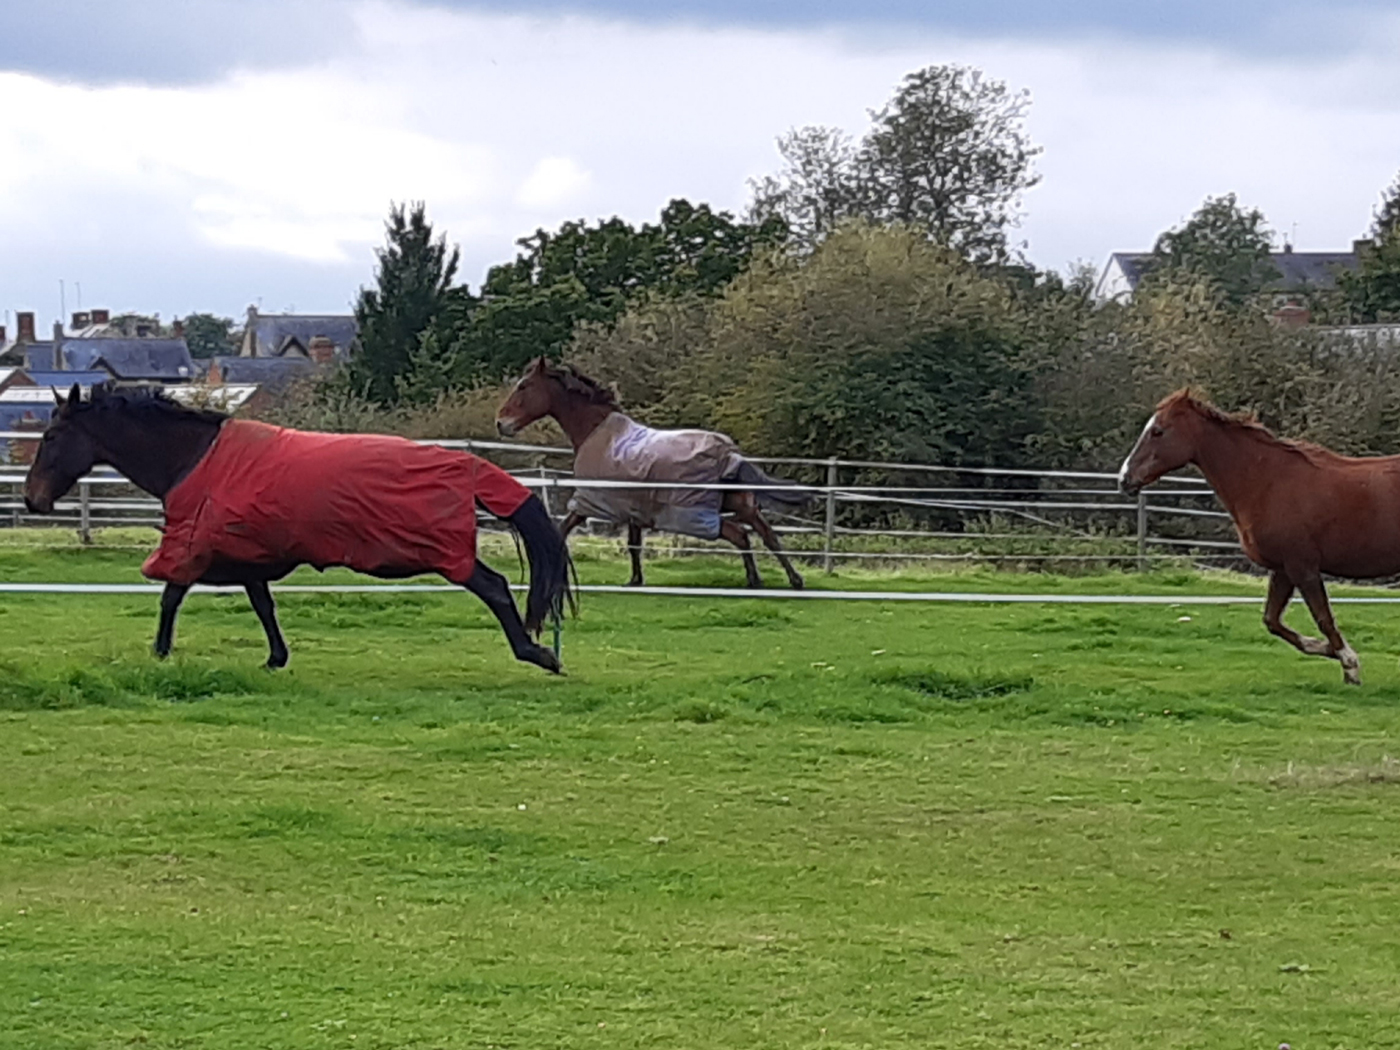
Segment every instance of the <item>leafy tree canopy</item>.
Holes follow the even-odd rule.
[[[777,143],[786,165],[782,172],[754,183],[753,215],[782,215],[799,242],[811,248],[847,218],[878,225],[899,223],[924,231],[934,241],[978,262],[1002,262],[1012,254],[1008,233],[1018,223],[1021,194],[1039,181],[1032,164],[1040,149],[1032,145],[1023,128],[1030,94],[1011,92],[1003,82],[990,79],[972,67],[935,64],[907,76],[889,103],[871,114],[872,125],[858,145],[838,130],[818,127],[795,129]]]
[[[191,313],[181,320],[184,336],[192,358],[205,359],[236,353],[237,349],[232,334],[234,320],[207,313]]]
[[[374,401],[386,404],[399,398],[398,380],[406,374],[426,332],[449,312],[449,305],[466,293],[452,286],[460,258],[459,248],[448,248],[445,236],[435,236],[422,201],[410,205],[392,205],[386,227],[386,246],[377,250],[376,288],[361,290],[355,309],[361,349],[350,365],[350,383]]]
[[[1153,250],[1152,274],[1159,278],[1167,276],[1177,280],[1183,273],[1205,280],[1230,304],[1241,305],[1280,275],[1270,260],[1273,237],[1259,209],[1244,210],[1238,203],[1234,193],[1216,198],[1208,198],[1186,223],[1159,236]]]
[[[776,216],[759,223],[740,222],[728,213],[678,199],[667,204],[658,223],[634,227],[617,217],[591,225],[583,221],[569,222],[553,233],[541,230],[519,242],[523,250],[513,262],[491,268],[483,285],[479,301],[465,323],[452,331],[451,349],[468,382],[492,381],[517,371],[539,354],[558,358],[581,322],[609,326],[638,295],[714,295],[744,270],[756,252],[785,242],[787,229]]]

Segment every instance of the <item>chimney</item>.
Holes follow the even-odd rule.
[[[308,348],[308,357],[317,364],[326,364],[334,361],[335,351],[334,344],[330,338],[325,336],[312,336]]]
[[[91,322],[91,314],[88,312],[74,312],[71,316],[71,321],[70,328],[75,331],[79,331],[89,326]]]
[[[0,325],[0,347],[4,347],[7,341],[6,338],[7,334],[5,325]]]
[[[60,372],[65,368],[63,356],[63,345],[65,338],[62,321],[55,321],[53,325],[53,369]]]
[[[24,311],[17,313],[17,342],[22,344],[36,342],[35,325],[35,316],[33,312]]]
[[[106,309],[93,309],[90,313],[91,325],[105,325],[110,323],[110,311]]]

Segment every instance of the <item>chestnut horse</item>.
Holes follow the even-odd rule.
[[[1400,574],[1400,456],[1354,458],[1339,455],[1317,445],[1277,438],[1251,416],[1229,415],[1181,390],[1162,400],[1119,472],[1120,488],[1131,496],[1166,473],[1190,463],[1200,469],[1231,516],[1247,557],[1270,572],[1264,619],[1267,629],[1305,653],[1339,660],[1348,684],[1360,684],[1360,660],[1336,628],[1322,574],[1351,578],[1372,578]],[[1299,590],[1325,639],[1301,636],[1281,620],[1295,589]]]
[[[577,490],[560,530],[565,538],[589,516],[627,525],[632,571],[628,586],[642,585],[642,530],[650,528],[707,539],[724,538],[742,552],[748,587],[762,587],[745,526],[752,528],[781,563],[792,589],[801,589],[804,584],[762,513],[762,507],[797,507],[809,502],[810,493],[794,490],[691,489],[676,487],[682,483],[739,483],[759,486],[788,484],[767,474],[743,458],[733,440],[720,433],[698,430],[657,430],[643,426],[621,412],[613,391],[569,366],[552,366],[542,357],[533,361],[497,413],[497,430],[508,438],[547,415],[558,422],[575,450],[575,477],[591,480],[667,483],[665,488],[589,488]]]

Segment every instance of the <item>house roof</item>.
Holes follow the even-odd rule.
[[[294,343],[306,351],[313,338],[320,336],[330,339],[339,356],[346,356],[357,335],[357,326],[353,315],[312,315],[283,314],[279,315],[257,315],[252,327],[252,335],[255,341],[252,356],[261,357],[281,356]]]
[[[1269,259],[1280,275],[1265,287],[1273,290],[1286,291],[1305,287],[1328,288],[1334,286],[1339,269],[1356,269],[1357,258],[1354,252],[1302,252],[1290,250],[1270,253]],[[1118,252],[1110,255],[1110,265],[1116,262],[1130,288],[1135,289],[1148,272],[1154,257],[1151,252]]]
[[[307,358],[297,357],[258,357],[220,356],[213,360],[224,383],[251,383],[274,387],[285,384],[297,378],[313,374],[317,368],[316,364]]]
[[[246,402],[259,388],[257,384],[228,384],[211,388],[200,384],[179,384],[165,387],[165,393],[178,402],[189,405],[198,405],[230,413],[234,412]]]
[[[65,365],[74,370],[93,370],[104,368],[118,379],[145,379],[187,382],[196,372],[184,339],[147,338],[125,339],[65,339],[61,345]]]
[[[95,384],[100,384],[111,380],[111,374],[104,370],[64,371],[30,370],[26,369],[22,373],[28,376],[38,388],[42,388],[47,392],[52,388],[65,390],[75,382],[85,388]]]

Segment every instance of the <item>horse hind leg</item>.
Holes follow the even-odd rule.
[[[643,542],[643,530],[639,525],[628,523],[628,550],[631,563],[631,575],[626,586],[641,587],[644,583],[642,560]]]
[[[265,631],[269,646],[269,655],[266,665],[269,669],[278,669],[286,666],[289,659],[289,651],[277,620],[276,605],[267,582],[260,580],[245,583],[245,589],[251,604]]]
[[[748,536],[743,526],[733,519],[724,519],[721,524],[720,536],[729,542],[741,551],[745,569],[747,587],[756,589],[762,588],[763,583],[757,567]]]
[[[1310,573],[1295,581],[1313,617],[1326,639],[1326,644],[1317,654],[1336,659],[1342,664],[1345,683],[1355,685],[1361,685],[1359,656],[1345,641],[1337,629],[1324,584],[1319,573]],[[1310,648],[1304,648],[1305,652],[1314,651]],[[1305,643],[1317,640],[1304,639]]]
[[[463,586],[482,600],[497,618],[502,627],[516,659],[534,664],[553,673],[560,673],[561,667],[558,659],[551,649],[537,644],[531,639],[522,621],[505,577],[479,562]]]
[[[735,512],[742,522],[752,527],[766,546],[776,557],[785,572],[791,588],[795,590],[803,589],[805,585],[804,579],[796,570],[787,555],[782,549],[777,534],[763,516],[755,500],[751,495],[745,506]]]

